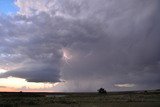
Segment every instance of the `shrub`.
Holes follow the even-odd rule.
[[[101,88],[97,90],[98,92],[98,93],[102,94],[106,94],[107,93],[105,89],[103,88]]]

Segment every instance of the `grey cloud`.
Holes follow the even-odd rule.
[[[159,88],[160,64],[160,59],[159,55],[160,51],[159,44],[160,39],[159,34],[160,34],[159,27],[160,29],[159,1],[157,0],[123,0],[119,1],[115,0],[81,0],[77,1],[71,0],[68,1],[62,0],[53,2],[57,3],[58,8],[55,10],[54,6],[50,7],[50,11],[42,11],[29,17],[19,15],[15,16],[12,20],[10,19],[2,24],[10,32],[5,32],[1,26],[0,28],[7,37],[1,37],[5,40],[6,38],[11,40],[12,42],[7,41],[1,43],[0,51],[7,54],[9,53],[8,49],[11,50],[11,54],[21,54],[16,57],[8,58],[8,62],[24,65],[17,69],[9,71],[1,75],[1,77],[5,77],[12,76],[24,78],[29,81],[42,82],[57,82],[62,79],[66,80],[65,87],[60,87],[59,90],[68,91],[93,91],[100,87],[104,87],[110,90],[122,90],[114,86],[117,84],[135,84],[135,87],[131,87],[130,90],[136,89],[153,88]],[[73,57],[66,64],[63,59],[63,48],[66,48]],[[20,61],[17,61],[18,57]]]
[[[103,31],[98,25],[101,21],[96,18],[98,17],[92,17],[92,19],[88,19],[88,21],[93,21],[94,24],[97,21],[98,28],[96,28],[96,25],[88,27],[95,30],[87,30],[88,35],[91,34],[97,34],[95,35],[101,38],[98,40],[90,43],[86,42],[72,44],[71,49],[74,49],[70,52],[74,55],[75,53],[78,57],[70,61],[70,67],[64,67],[64,76],[68,81],[73,79],[75,84],[70,86],[76,90],[79,90],[79,88],[76,84],[80,86],[81,90],[91,90],[90,83],[94,87],[100,87],[102,86],[107,88],[110,90],[114,90],[113,85],[117,83],[125,84],[126,83],[135,84],[137,85],[130,90],[137,89],[150,89],[159,88],[159,78],[160,74],[159,63],[160,59],[159,54],[159,39],[160,41],[159,34],[159,17],[158,13],[159,7],[158,9],[159,2],[155,0],[154,2],[148,1],[134,1],[124,0],[119,4],[113,0],[113,6],[109,8],[113,10],[110,14],[116,14],[115,16],[111,16],[112,19],[107,19],[107,10],[102,10],[103,16],[101,14],[101,19],[103,19],[103,24],[99,24],[107,31]],[[101,84],[96,84],[97,81],[101,81]],[[104,7],[94,7],[101,9]],[[107,25],[104,28],[104,23]],[[88,22],[87,24],[83,26],[88,26]],[[84,81],[80,80],[83,78]],[[99,31],[101,32],[97,35]],[[119,9],[115,10],[114,9]]]
[[[60,69],[60,65],[62,57],[61,44],[57,42],[54,42],[56,38],[56,34],[54,37],[54,32],[51,31],[53,30],[47,31],[47,27],[45,33],[42,26],[41,28],[37,23],[33,22],[29,25],[24,21],[26,20],[18,20],[22,22],[23,23],[17,23],[17,19],[13,19],[13,21],[9,23],[11,24],[15,27],[11,29],[8,27],[6,27],[8,31],[8,32],[4,33],[8,36],[3,38],[5,39],[3,40],[8,39],[8,41],[3,41],[1,47],[1,56],[2,62],[1,66],[15,66],[16,69],[7,72],[1,75],[1,79],[3,77],[13,76],[16,77],[23,78],[30,82],[59,82],[60,80],[60,74],[59,76]],[[35,30],[30,30],[33,28]],[[12,35],[9,34],[12,33]]]
[[[24,67],[11,71],[9,71],[1,75],[1,77],[4,77],[2,78],[10,76],[17,77],[25,78],[28,82],[60,82],[59,68],[56,67],[52,65],[46,64],[47,65],[43,64],[42,64],[35,62],[34,64],[30,64]]]

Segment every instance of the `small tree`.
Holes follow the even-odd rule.
[[[105,89],[103,88],[101,88],[97,90],[98,92],[98,93],[102,94],[106,94],[107,93]]]

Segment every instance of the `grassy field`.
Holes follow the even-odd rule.
[[[0,95],[0,107],[54,107],[99,107],[144,107],[160,107],[160,92],[158,91],[148,91],[146,92],[142,91],[139,91],[135,92],[110,92],[106,94],[92,93],[26,93],[22,92],[16,93],[7,93],[1,92]]]

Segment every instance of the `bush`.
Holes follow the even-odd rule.
[[[98,93],[102,94],[106,94],[107,93],[105,89],[103,88],[101,88],[97,90],[98,92]]]

